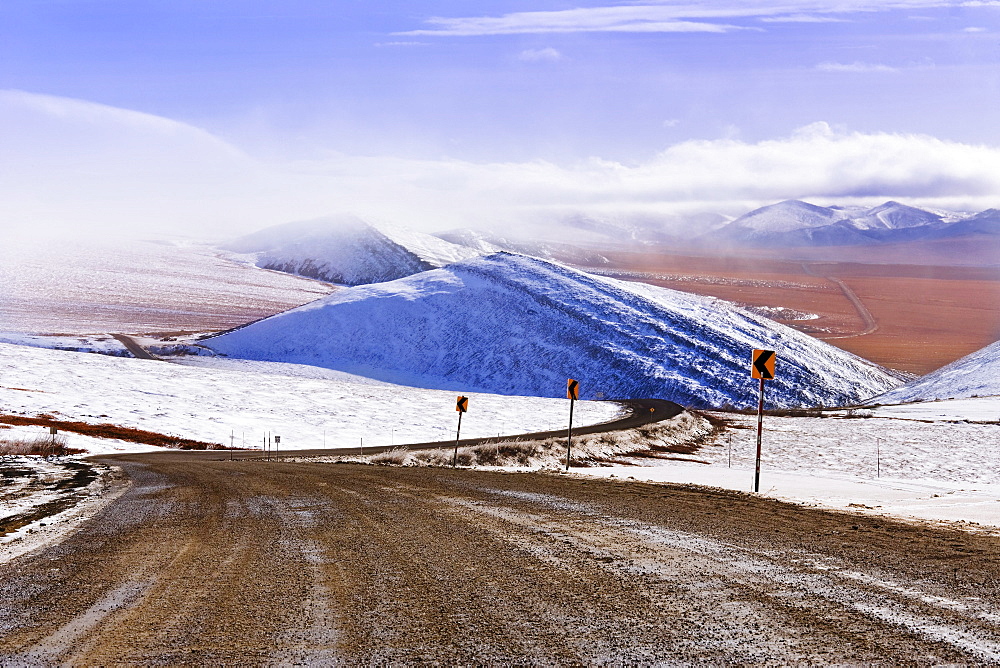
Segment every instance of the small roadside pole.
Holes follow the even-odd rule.
[[[731,468],[732,460],[732,436],[731,432],[728,436],[728,468],[732,469]]]
[[[775,351],[754,349],[752,354],[751,377],[760,380],[759,391],[756,458],[754,485],[754,493],[759,492],[759,486],[762,443],[762,422],[764,406],[764,396],[765,380],[775,378],[775,362],[776,358]]]
[[[54,426],[50,426],[50,454],[54,455],[56,448],[56,436],[58,432],[58,428]]]
[[[280,438],[279,434],[274,436],[274,441],[275,461],[280,461],[280,458],[278,454],[280,443]]]
[[[234,461],[233,460],[234,440],[235,438],[234,430],[231,430],[231,436],[230,457],[230,461]]]
[[[567,397],[570,401],[569,426],[568,424],[567,442],[566,471],[569,471],[571,455],[572,432],[573,414],[575,402],[579,397],[579,382],[573,379],[567,379]]]
[[[457,466],[457,457],[459,445],[461,426],[462,416],[468,409],[468,397],[458,395],[456,403],[456,410],[458,413],[458,423],[452,464],[453,468]]]
[[[880,446],[881,438],[876,437],[876,444],[877,466],[877,478],[880,478]]]
[[[363,442],[363,437],[360,437],[360,456],[364,457]]]

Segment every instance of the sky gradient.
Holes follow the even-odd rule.
[[[392,1],[8,0],[0,5],[0,194],[5,200],[4,227],[98,225],[230,232],[351,209],[427,230],[579,213],[612,216],[715,210],[731,213],[793,196],[821,203],[894,199],[934,206],[977,209],[1000,205],[1000,6],[998,2],[870,1],[730,2]]]

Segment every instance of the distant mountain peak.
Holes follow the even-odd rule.
[[[481,255],[476,250],[398,226],[372,222],[351,214],[343,214],[313,220],[299,221],[273,226],[235,240],[223,246],[226,250],[252,255],[257,266],[345,285],[357,285],[392,280]]]

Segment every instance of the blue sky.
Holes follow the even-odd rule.
[[[199,218],[199,201],[207,219],[225,227],[227,214],[248,190],[253,220],[318,215],[343,205],[397,218],[397,210],[378,202],[388,187],[399,192],[399,211],[418,211],[424,225],[440,215],[455,223],[477,208],[476,188],[488,206],[492,177],[500,179],[501,201],[519,211],[593,209],[605,213],[741,207],[782,197],[910,197],[931,203],[978,206],[999,195],[993,161],[1000,142],[1000,2],[872,1],[868,0],[708,2],[427,1],[423,2],[169,0],[6,0],[0,4],[0,90],[8,92],[0,120],[22,137],[0,157],[16,168],[19,193],[37,156],[38,179],[57,172],[72,180],[74,164],[92,154],[95,168],[108,178],[84,208],[92,218],[123,218],[107,182],[118,180],[141,191],[129,162],[179,161],[156,176],[189,203],[175,215]],[[894,142],[902,174],[867,187],[844,174],[873,141]],[[186,181],[184,161],[200,159],[244,161],[218,175],[228,199],[214,199]],[[696,171],[715,164],[718,197],[702,182],[659,193],[645,182],[691,171],[690,158]],[[178,124],[117,147],[115,124],[156,117]],[[744,181],[761,181],[760,174],[727,174],[725,165],[748,151],[739,168],[751,171],[765,153],[790,174],[783,182],[772,161],[765,189],[747,189]],[[38,193],[16,215],[70,218]],[[943,142],[956,165],[926,174],[934,142]],[[795,150],[814,151],[824,141],[836,163],[794,163]],[[261,204],[261,191],[303,190],[296,206],[274,197]],[[795,173],[807,166],[829,173],[822,183],[801,183]],[[182,131],[190,144],[178,157],[169,137]],[[344,172],[373,174],[364,184],[342,179]],[[961,168],[962,155],[978,163],[983,175]],[[451,210],[442,203],[441,191],[457,193]],[[82,182],[60,198],[91,189],[94,184]]]

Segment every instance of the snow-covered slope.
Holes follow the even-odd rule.
[[[501,252],[392,282],[350,289],[207,341],[214,350],[234,357],[310,364],[421,387],[557,397],[562,395],[567,377],[577,378],[586,398],[661,397],[689,405],[754,405],[758,384],[749,378],[749,357],[753,348],[777,349],[779,378],[769,384],[769,405],[834,405],[861,401],[897,385],[899,381],[872,364],[808,336],[720,301],[657,287],[594,276],[534,258]]]
[[[455,393],[376,383],[321,369],[212,358],[189,358],[177,364],[35,348],[0,343],[0,403],[5,414],[33,416],[44,414],[60,419],[98,424],[107,423],[209,442],[259,448],[265,430],[282,436],[281,449],[358,447],[361,437],[365,446],[446,440],[455,436]],[[568,402],[530,397],[507,397],[473,394],[462,425],[462,436],[483,437],[562,428],[566,423]],[[593,424],[613,419],[619,407],[611,402],[583,402],[576,405],[578,424]],[[67,433],[69,447],[90,447],[86,437]],[[129,447],[116,441],[107,446]],[[12,435],[5,428],[0,436]]]
[[[875,398],[871,402],[888,404],[945,399],[956,399],[1000,395],[1000,342],[996,342],[933,372]]]
[[[1000,235],[1000,209],[988,209],[972,216],[967,217],[951,225],[944,227],[933,234],[933,238],[941,238],[980,235]]]
[[[904,229],[937,224],[942,222],[942,216],[936,213],[913,207],[893,201],[889,201],[865,212],[859,216],[851,218],[851,224],[860,229]]]
[[[843,211],[818,206],[797,200],[787,200],[773,205],[765,206],[750,212],[738,218],[724,228],[733,231],[742,230],[749,234],[767,235],[829,225],[847,217]]]
[[[826,246],[872,244],[909,241],[961,232],[960,217],[914,207],[891,201],[869,209],[857,207],[822,207],[795,200],[789,200],[749,212],[710,236],[726,242],[757,246]]]
[[[229,243],[224,248],[239,253],[251,254],[257,266],[345,285],[358,285],[392,280],[479,255],[478,251],[428,235],[401,228],[373,224],[355,216],[342,215],[334,217],[285,224],[267,228]]]

